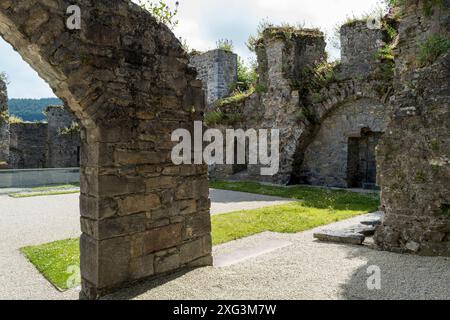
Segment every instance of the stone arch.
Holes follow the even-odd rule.
[[[200,120],[204,106],[201,82],[195,80],[195,71],[187,66],[188,60],[178,40],[165,25],[157,23],[153,17],[129,0],[78,0],[82,15],[81,30],[68,30],[65,25],[67,8],[73,1],[63,0],[24,0],[19,2],[12,0],[2,0],[0,4],[0,35],[13,46],[50,86],[58,97],[66,103],[82,124],[81,194],[80,199],[81,223],[81,252],[82,298],[97,298],[128,283],[144,278],[151,277],[184,268],[211,264],[211,247],[207,173],[206,166],[173,166],[171,160],[171,131],[177,128],[192,129],[193,120]]]
[[[365,82],[352,80],[348,80],[332,84],[328,87],[322,89],[319,93],[322,101],[313,103],[309,109],[311,114],[310,119],[310,123],[306,126],[301,138],[298,141],[294,157],[294,161],[293,170],[290,183],[304,183],[333,186],[338,187],[348,187],[348,185],[343,179],[333,180],[324,179],[313,176],[327,175],[325,173],[315,172],[318,168],[303,168],[308,164],[305,164],[306,158],[312,158],[307,153],[312,143],[317,139],[328,139],[322,135],[327,129],[328,124],[336,113],[350,105],[364,103],[378,106],[373,110],[366,110],[371,112],[373,117],[374,110],[380,111],[378,124],[374,127],[369,123],[372,116],[368,116],[367,121],[362,123],[351,132],[346,132],[347,138],[361,136],[361,129],[367,127],[375,132],[382,132],[388,123],[391,113],[387,101],[391,93],[390,89],[380,94],[381,84],[377,81],[371,81]],[[326,154],[316,157],[324,160],[328,159],[330,150],[324,150]],[[347,122],[339,120],[334,124],[329,125],[343,125]],[[363,109],[359,108],[353,112],[363,115]],[[329,167],[328,169],[334,172],[339,169]],[[341,171],[347,167],[344,166],[338,170]],[[342,146],[343,141],[339,141],[340,145]],[[345,156],[341,151],[340,156]],[[347,118],[348,122],[353,121]],[[347,173],[340,172],[341,175]]]

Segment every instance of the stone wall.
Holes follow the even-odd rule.
[[[400,25],[400,39],[397,51],[395,89],[395,96],[392,100],[394,111],[394,117],[387,129],[387,133],[381,141],[378,154],[379,178],[382,190],[382,203],[385,213],[385,220],[376,233],[376,243],[383,249],[399,252],[408,252],[426,255],[439,255],[450,256],[450,103],[450,53],[443,54],[426,64],[422,64],[419,58],[423,55],[423,46],[431,39],[438,36],[448,39],[448,26],[450,22],[450,13],[448,0],[429,9],[430,1],[419,1],[408,1],[402,6],[403,16]]]
[[[34,168],[46,168],[47,130],[48,125],[45,123],[15,123],[10,125],[10,153],[9,164],[11,168],[19,169]]]
[[[265,30],[256,47],[258,62],[259,83],[257,92],[239,101],[234,101],[220,105],[219,110],[225,114],[225,119],[230,118],[241,119],[236,123],[227,125],[237,128],[272,128],[280,130],[280,170],[277,175],[270,177],[260,175],[260,166],[248,165],[245,174],[237,174],[233,166],[215,166],[210,169],[210,175],[215,178],[246,179],[284,184],[304,183],[328,186],[347,187],[347,166],[348,158],[347,147],[350,137],[360,136],[363,129],[383,134],[391,115],[391,110],[386,103],[392,94],[392,73],[379,71],[392,69],[392,62],[381,61],[376,54],[385,43],[386,37],[385,31],[368,29],[366,22],[359,21],[342,27],[341,36],[343,40],[343,62],[337,66],[325,66],[325,45],[322,33],[317,30],[295,30],[283,28],[270,28]],[[214,127],[224,129],[223,123]],[[324,66],[327,70],[325,75],[321,70]],[[361,59],[357,56],[359,52],[363,53]]]
[[[46,163],[46,167],[51,168],[80,167],[80,134],[79,125],[76,119],[69,110],[62,106],[49,106],[46,110],[47,119],[48,123]]]
[[[188,66],[188,58],[179,41],[166,25],[157,22],[148,12],[129,0],[78,0],[82,15],[80,31],[66,29],[67,7],[72,2],[65,0],[22,0],[18,6],[16,0],[1,0],[0,5],[0,33],[38,73],[73,112],[81,124],[81,188],[80,203],[81,219],[80,260],[82,284],[81,297],[95,299],[124,286],[143,279],[212,264],[207,167],[202,165],[172,165],[171,152],[176,143],[171,141],[171,134],[175,129],[184,128],[193,133],[193,121],[200,121],[205,107],[201,81],[196,80],[196,71]]]
[[[72,114],[62,106],[51,106],[46,109],[47,119],[48,123],[36,123],[24,122],[11,125],[10,136],[10,153],[8,162],[10,168],[15,169],[52,168],[80,167],[80,134],[79,127],[76,120]]]
[[[9,115],[8,108],[8,103],[7,88],[5,82],[0,78],[0,168],[5,166],[8,161],[9,157],[9,123],[8,119]]]
[[[206,94],[206,101],[207,105],[211,105],[216,101],[229,95],[232,87],[237,81],[237,55],[228,51],[220,49],[216,49],[203,53],[197,54],[191,57],[190,62],[191,65],[196,68],[199,80],[202,80],[204,89]]]
[[[378,53],[385,43],[386,37],[381,27],[379,28],[369,28],[367,21],[356,20],[350,23],[343,25],[340,30],[341,50],[341,59],[342,67],[341,72],[342,76],[348,78],[367,77],[367,75],[375,71],[379,62],[377,58]]]
[[[303,181],[308,184],[317,185],[339,187],[345,188],[349,187],[347,162],[348,164],[349,139],[354,138],[359,138],[364,130],[376,133],[384,133],[389,120],[389,113],[385,105],[376,100],[364,98],[353,101],[349,101],[339,106],[322,122],[319,130],[314,139],[306,150],[304,157],[304,161],[301,167],[301,174]]]

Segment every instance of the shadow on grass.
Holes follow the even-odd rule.
[[[369,212],[378,210],[380,204],[379,193],[360,193],[342,190],[334,190],[304,186],[295,186],[289,187],[264,185],[253,182],[209,181],[212,188],[259,194],[301,200],[305,207],[309,207],[319,209],[345,210]]]

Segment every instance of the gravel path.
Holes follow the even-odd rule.
[[[201,300],[216,299],[450,299],[450,258],[422,257],[375,251],[361,246],[343,245],[317,242],[313,238],[313,233],[321,228],[305,232],[296,234],[278,234],[269,232],[214,247],[214,255],[248,246],[252,246],[268,239],[276,239],[292,242],[292,245],[255,258],[250,259],[235,265],[221,268],[210,267],[199,269],[158,281],[151,281],[108,297],[112,299],[132,298],[137,299],[197,299]],[[375,265],[381,268],[381,290],[369,291],[366,282],[369,276],[366,272],[368,267]],[[368,217],[363,216],[326,226],[327,229],[339,229],[351,226]]]
[[[257,245],[266,240],[289,241],[291,245],[231,266],[219,268],[210,267],[195,270],[185,274],[180,274],[164,279],[144,283],[131,289],[124,290],[108,298],[163,299],[411,299],[450,299],[450,259],[422,257],[374,251],[364,247],[315,242],[312,235],[315,230],[295,234],[286,234],[266,233],[214,247],[214,255]],[[50,285],[18,251],[19,247],[79,236],[78,194],[56,196],[15,199],[0,195],[0,299],[77,299],[78,295],[76,289],[61,293]],[[367,274],[367,267],[373,265],[380,266],[382,274],[382,289],[378,291],[369,291],[366,286]],[[223,193],[222,202],[213,198],[221,192],[212,190],[213,208],[217,203],[221,207],[225,202],[232,212],[236,208],[230,202],[228,192]],[[368,217],[359,217],[327,226],[326,228],[342,228]],[[260,199],[253,202],[263,203],[267,200]],[[238,209],[242,209],[242,202],[247,202],[244,197]]]

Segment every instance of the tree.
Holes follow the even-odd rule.
[[[179,1],[176,1],[175,5],[175,9],[171,9],[168,4],[167,6],[166,0],[139,0],[138,3],[142,8],[150,12],[158,21],[158,22],[166,24],[169,28],[173,30],[178,24],[178,20],[175,19],[178,13]]]

